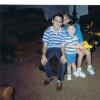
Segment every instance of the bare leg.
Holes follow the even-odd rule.
[[[82,77],[80,78],[85,78],[86,76],[84,72],[83,72],[81,68],[82,62],[84,56],[84,52],[79,50],[78,51],[78,55],[77,66],[77,70],[78,76]]]
[[[73,71],[76,71],[76,65],[77,64],[73,63],[72,64]]]
[[[76,64],[74,63],[72,63],[73,73],[74,76],[77,77],[79,76],[76,69]]]
[[[73,64],[68,64],[67,67],[67,72],[68,70],[67,75],[67,80],[71,80],[71,65]]]
[[[80,68],[81,68],[81,66],[83,58],[84,55],[82,51],[78,50],[78,54],[77,67]]]
[[[68,64],[67,67],[67,72],[68,74],[71,73],[71,64]]]
[[[86,55],[86,59],[88,64],[87,71],[88,71],[90,75],[95,75],[95,71],[93,69],[91,62],[91,52],[87,50],[85,51]]]
[[[90,51],[86,50],[86,58],[88,65],[91,65],[91,55]]]

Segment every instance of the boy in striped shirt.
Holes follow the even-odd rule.
[[[67,28],[66,36],[64,36],[65,43],[66,47],[66,51],[65,52],[67,60],[67,80],[71,80],[71,66],[73,69],[73,75],[77,77],[78,77],[78,75],[76,69],[76,64],[75,66],[76,59],[77,49],[81,49],[82,51],[82,46],[81,45],[78,41],[78,38],[76,34],[75,33],[76,29],[75,28],[75,23],[72,21],[70,21],[69,23],[68,21]]]
[[[47,76],[47,78],[44,82],[44,85],[49,85],[49,84],[53,79],[53,75],[52,70],[50,64],[49,64],[52,57],[55,56],[57,57],[59,65],[58,70],[58,78],[57,85],[56,89],[59,90],[63,89],[62,88],[62,82],[64,79],[65,65],[66,61],[65,54],[65,50],[64,39],[63,39],[65,32],[63,29],[64,28],[61,28],[63,21],[63,16],[59,14],[58,14],[54,16],[53,15],[52,22],[52,26],[51,26],[45,30],[42,41],[43,41],[43,45],[42,54],[41,63],[43,66]]]

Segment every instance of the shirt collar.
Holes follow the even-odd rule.
[[[76,33],[72,36],[67,32],[67,36],[68,36],[72,37],[76,36]]]
[[[60,30],[62,29],[61,26],[58,32],[57,30],[57,33],[62,31]],[[51,26],[51,29],[54,33],[55,31],[53,30],[53,26]]]

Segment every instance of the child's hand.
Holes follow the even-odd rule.
[[[79,49],[81,50],[84,49],[82,45],[79,45]]]

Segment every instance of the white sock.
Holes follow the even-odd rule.
[[[88,65],[88,68],[92,68],[92,65]]]
[[[71,74],[71,71],[70,73],[68,72],[67,74]]]
[[[76,68],[73,68],[73,72],[76,71]]]
[[[57,82],[61,82],[63,81],[57,80]]]
[[[83,70],[81,68],[81,67],[76,69],[79,71]]]

